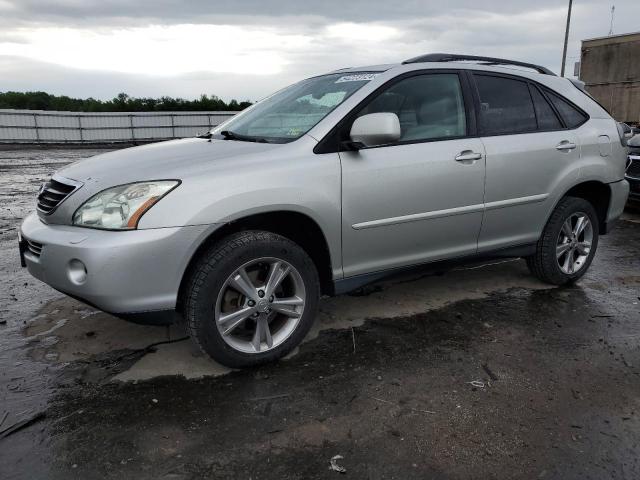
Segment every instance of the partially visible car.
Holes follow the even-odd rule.
[[[629,150],[628,162],[625,177],[630,186],[630,191],[628,199],[628,206],[640,207],[640,134],[637,134],[627,142]]]

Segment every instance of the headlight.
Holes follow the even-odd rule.
[[[154,181],[134,183],[115,187],[104,190],[95,195],[85,202],[73,215],[73,225],[104,229],[128,230],[137,228],[140,217],[160,199],[178,185],[181,182],[174,180],[165,180],[161,181]]]

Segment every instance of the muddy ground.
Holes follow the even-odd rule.
[[[522,260],[470,267],[436,275],[396,278],[352,295],[323,300],[316,327],[304,344],[284,361],[258,369],[230,372],[197,352],[179,327],[147,327],[124,322],[62,296],[28,276],[18,265],[15,226],[32,207],[37,187],[52,171],[70,161],[97,153],[89,150],[0,150],[0,392],[0,432],[31,420],[28,425],[0,439],[0,478],[108,478],[165,479],[216,478],[272,479],[345,478],[452,479],[467,478],[640,479],[640,220],[630,213],[609,236],[603,237],[594,264],[581,282],[569,288],[550,288],[530,278]],[[338,454],[344,457],[335,461],[346,473],[330,470],[330,459]]]

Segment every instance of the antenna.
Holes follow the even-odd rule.
[[[614,27],[614,21],[615,5],[612,5],[611,10],[611,17],[609,34],[608,34],[609,36],[613,35]]]

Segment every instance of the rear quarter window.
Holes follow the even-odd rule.
[[[575,128],[581,125],[588,119],[587,115],[569,102],[552,91],[546,90],[547,96],[562,118],[567,128]]]

